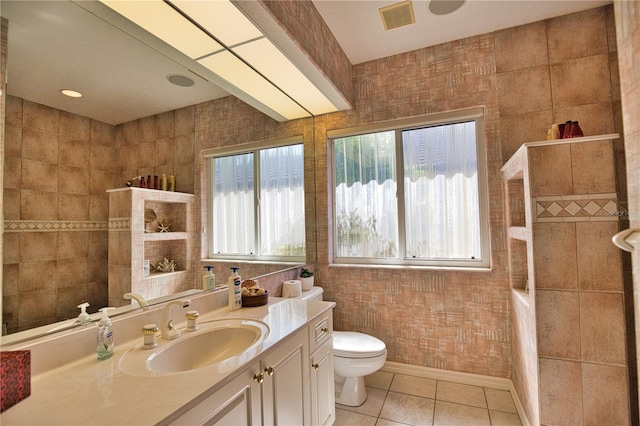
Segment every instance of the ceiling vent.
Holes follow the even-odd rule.
[[[380,8],[379,11],[385,30],[388,30],[415,23],[415,17],[412,2],[411,0],[407,0],[386,7]]]

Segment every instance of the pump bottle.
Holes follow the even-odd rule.
[[[216,278],[212,271],[215,268],[212,266],[207,266],[203,267],[208,271],[203,275],[203,290],[210,290],[215,289],[216,285]]]
[[[97,346],[96,351],[98,360],[102,360],[110,358],[114,352],[114,345],[113,332],[111,328],[112,323],[108,315],[108,309],[116,309],[112,307],[106,307],[99,310],[103,315],[98,324]]]
[[[231,267],[232,273],[228,279],[229,303],[229,310],[232,311],[240,309],[242,306],[241,283],[241,278],[237,271],[238,271],[239,267]]]

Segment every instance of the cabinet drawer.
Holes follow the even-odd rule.
[[[333,329],[332,310],[330,310],[324,314],[309,325],[310,352],[312,352],[328,338],[332,333]]]

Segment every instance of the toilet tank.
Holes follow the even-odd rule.
[[[323,299],[323,288],[317,286],[313,286],[310,290],[302,291],[302,296],[301,294],[300,299],[304,300],[315,301],[322,301]]]

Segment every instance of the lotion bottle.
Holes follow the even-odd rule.
[[[97,346],[96,351],[98,360],[102,360],[110,358],[114,352],[114,345],[113,332],[111,328],[112,323],[108,315],[108,309],[116,309],[112,307],[106,307],[99,310],[103,315],[98,324]]]
[[[215,268],[212,266],[207,266],[203,267],[208,271],[203,275],[203,290],[210,290],[215,289],[216,285],[216,278],[212,271]]]
[[[241,278],[238,273],[238,267],[231,267],[232,273],[228,279],[229,303],[229,310],[232,311],[240,309],[242,306],[241,283]]]

